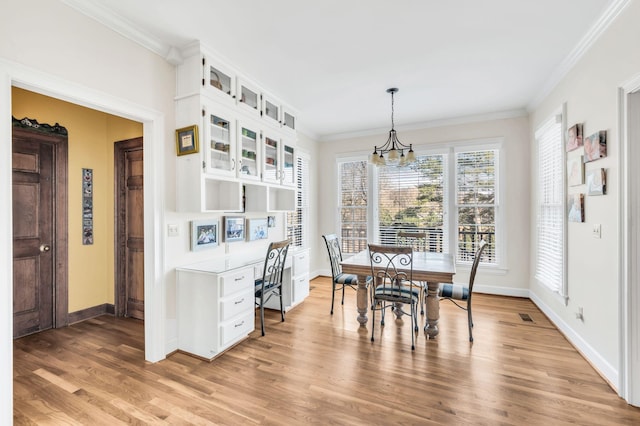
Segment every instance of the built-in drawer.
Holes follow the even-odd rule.
[[[309,273],[309,252],[306,250],[301,252],[295,253],[293,256],[293,273],[292,275],[296,276]]]
[[[220,276],[220,296],[225,297],[232,294],[240,292],[253,291],[254,286],[255,284],[253,267],[247,267],[234,272],[224,274]]]
[[[309,294],[309,274],[305,274],[297,276],[293,279],[293,299],[294,303],[300,302],[306,298]]]
[[[226,298],[221,299],[220,304],[220,321],[224,322],[243,313],[253,312],[255,305],[254,292],[244,292],[242,293],[238,293]]]
[[[220,341],[223,348],[241,339],[254,330],[254,315],[255,311],[252,310],[251,312],[230,321],[222,323],[220,326]]]

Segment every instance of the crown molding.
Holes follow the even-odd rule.
[[[526,108],[531,111],[538,107],[541,103],[571,70],[608,28],[611,24],[631,2],[631,0],[613,0],[604,12],[563,61],[553,72],[541,90]]]
[[[483,114],[464,116],[414,123],[401,126],[401,131],[408,131],[419,130],[456,125],[462,125],[472,123],[514,118],[528,116],[528,112],[524,109],[514,109],[505,111]],[[326,142],[385,134],[389,132],[389,127],[384,128],[380,128],[350,132],[338,133],[325,135],[321,135],[317,140],[320,142]]]
[[[163,42],[157,38],[136,28],[132,22],[117,14],[100,4],[91,0],[60,0],[65,4],[83,14],[93,19],[128,39],[155,53],[164,58],[170,63],[175,64],[180,63],[182,59],[175,47]]]

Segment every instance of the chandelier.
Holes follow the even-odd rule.
[[[390,88],[385,91],[391,94],[391,128],[387,141],[380,147],[374,145],[374,151],[371,155],[370,162],[378,166],[391,165],[405,166],[416,161],[415,153],[412,148],[412,144],[406,145],[402,144],[397,137],[394,127],[394,94],[398,92],[399,88]],[[385,160],[385,154],[387,155]]]

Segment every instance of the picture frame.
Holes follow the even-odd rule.
[[[268,222],[267,218],[259,218],[255,219],[247,219],[247,230],[248,228],[247,237],[248,241],[254,241],[268,238]]]
[[[176,152],[178,156],[196,153],[199,151],[199,147],[198,126],[193,124],[192,126],[188,126],[176,130]]]
[[[191,222],[191,251],[198,251],[219,246],[219,220],[195,220]]]
[[[568,208],[568,222],[584,222],[585,215],[584,208],[584,193],[577,193],[575,194],[570,194],[568,197],[567,210]]]
[[[585,163],[597,160],[603,158],[607,156],[607,131],[602,129],[601,131],[594,133],[588,137],[584,138],[584,161]]]
[[[567,160],[567,181],[569,186],[576,186],[584,184],[584,169],[583,156],[577,156],[579,157],[574,157]]]
[[[276,225],[276,217],[274,216],[268,216],[267,220],[268,222],[268,227],[270,228],[274,228]]]
[[[591,196],[604,195],[606,194],[606,171],[603,167],[587,171],[586,176],[587,190],[587,194]]]
[[[583,123],[577,123],[568,129],[567,128],[566,149],[566,153],[577,149],[583,146]]]
[[[244,217],[240,216],[225,216],[223,224],[224,239],[227,243],[231,242],[244,241],[245,239],[245,221]]]

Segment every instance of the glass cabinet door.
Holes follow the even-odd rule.
[[[207,171],[217,173],[235,176],[235,141],[234,126],[232,121],[228,119],[229,115],[216,111],[205,115],[208,122],[209,136],[209,143],[205,147]]]
[[[239,139],[240,161],[238,173],[240,177],[260,180],[260,151],[259,149],[260,145],[258,127],[250,123],[239,122]]]
[[[258,116],[260,112],[260,94],[259,90],[253,87],[249,84],[247,82],[243,81],[238,78],[238,100],[237,98],[238,105],[241,105],[253,112]]]
[[[262,113],[263,117],[273,124],[279,127],[280,125],[280,108],[278,104],[266,96],[263,95],[262,108]]]
[[[291,186],[295,186],[296,182],[295,165],[295,149],[292,144],[288,144],[285,142],[283,142],[282,147],[282,164],[281,183],[285,185]]]
[[[268,133],[264,133],[263,136],[264,157],[263,168],[263,180],[267,182],[279,183],[279,175],[278,171],[279,161],[279,152],[280,144],[279,139]]]
[[[234,86],[234,80],[232,72],[225,71],[218,65],[211,64],[204,69],[206,73],[205,78],[208,78],[208,86],[214,89],[218,93],[224,94],[231,98],[235,97]]]

